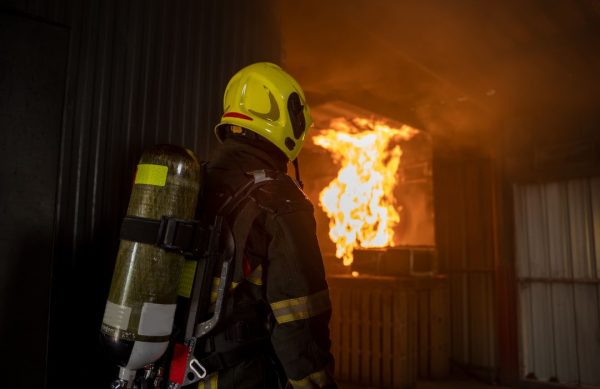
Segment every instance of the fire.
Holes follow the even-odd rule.
[[[330,226],[329,236],[336,245],[336,256],[343,259],[344,265],[350,265],[353,260],[353,249],[360,247],[368,248],[392,246],[394,239],[394,231],[400,220],[393,194],[402,153],[398,140],[408,140],[419,131],[405,125],[400,128],[393,128],[382,122],[359,118],[351,120],[337,119],[332,121],[329,129],[322,130],[313,137],[313,142],[331,153],[335,163],[341,166],[336,178],[319,193],[320,204],[330,219]]]

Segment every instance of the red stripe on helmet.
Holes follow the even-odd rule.
[[[247,115],[241,114],[243,113],[233,112],[227,112],[221,117],[225,118],[230,117],[242,119],[247,120],[253,121],[253,118]]]

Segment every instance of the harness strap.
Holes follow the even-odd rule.
[[[248,199],[240,212],[236,217],[232,229],[235,246],[233,280],[238,281],[244,279],[243,260],[246,243],[248,236],[256,218],[261,212],[261,210],[253,199]]]
[[[202,248],[205,247],[205,242],[209,235],[209,230],[200,225],[197,220],[188,220],[175,218],[164,216],[159,220],[132,216],[126,216],[122,222],[120,233],[120,239],[148,244],[155,245],[169,251],[173,251],[182,254],[193,257],[197,256]]]
[[[209,320],[197,324],[195,328],[195,336],[200,337],[205,335],[215,327],[223,314],[222,310],[225,297],[225,295],[229,290],[229,286],[235,277],[243,277],[243,271],[242,264],[245,244],[253,223],[260,212],[260,209],[254,200],[248,198],[235,218],[231,231],[231,236],[233,239],[233,253],[224,258],[221,267],[220,282],[217,291],[217,299],[215,303],[215,308],[213,316]],[[205,281],[203,290],[210,292],[211,282]],[[205,298],[198,302],[206,304],[207,299]],[[205,270],[204,275],[213,275]],[[204,309],[200,309],[198,313],[204,312]]]
[[[224,299],[232,279],[241,279],[243,275],[243,260],[245,244],[254,221],[261,211],[257,203],[249,196],[256,190],[269,182],[278,178],[280,173],[275,171],[259,170],[247,173],[251,178],[244,184],[231,196],[225,200],[217,212],[216,220],[221,220],[224,226],[223,230],[228,234],[224,237],[230,239],[232,244],[226,245],[226,255],[222,256],[219,286],[217,290],[217,297],[213,316],[207,320],[196,324],[193,331],[194,335],[199,338],[207,334],[215,328],[221,318]],[[195,311],[193,316],[188,316],[188,324],[186,328],[186,335],[192,331],[192,324],[197,322],[199,315],[205,312],[210,302],[210,291],[211,281],[216,269],[216,261],[214,260],[204,261],[206,265],[197,267],[196,279],[194,283],[194,289],[190,311]],[[214,236],[222,231],[220,227],[212,230],[210,241],[215,241]],[[217,253],[212,251],[218,247],[214,246],[209,251],[208,257]],[[232,225],[229,219],[234,214]]]

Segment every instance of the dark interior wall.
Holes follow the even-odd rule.
[[[61,28],[68,34],[68,52],[47,54],[49,58],[64,56],[64,94],[58,97],[61,122],[58,145],[48,141],[45,145],[47,151],[58,155],[56,189],[48,188],[47,199],[56,195],[54,228],[49,234],[54,237],[53,249],[43,254],[52,259],[51,278],[50,314],[40,318],[45,322],[34,331],[48,331],[48,344],[37,344],[26,351],[16,345],[6,353],[16,356],[43,355],[47,352],[47,358],[32,358],[25,363],[15,358],[8,367],[14,371],[2,385],[14,388],[40,388],[39,383],[46,381],[46,387],[106,387],[114,372],[103,356],[98,341],[98,333],[111,277],[118,240],[119,219],[124,215],[135,165],[143,149],[156,143],[175,143],[191,148],[202,159],[208,158],[215,144],[211,131],[220,116],[223,90],[229,77],[243,65],[261,60],[278,62],[280,57],[279,33],[269,0],[248,2],[214,0],[206,1],[33,0],[0,2],[0,12]],[[28,167],[27,157],[14,148],[6,151],[2,160],[14,159]],[[16,277],[26,272],[31,264],[16,256],[13,261],[21,267],[10,271]],[[2,337],[28,337],[27,329],[22,327],[15,333],[1,333]],[[15,210],[32,199],[12,199]],[[2,321],[11,321],[10,312],[1,311]],[[28,243],[33,246],[41,244],[34,235]],[[19,127],[2,131],[20,131]],[[37,269],[48,274],[51,269]],[[24,49],[37,50],[33,45]]]
[[[600,116],[596,107],[584,112],[577,112],[561,107],[545,107],[524,115],[506,118],[502,125],[501,140],[490,152],[496,173],[494,224],[497,251],[496,274],[496,300],[499,370],[499,378],[506,383],[521,380],[531,372],[524,369],[527,363],[523,341],[523,323],[531,318],[523,317],[520,296],[528,286],[518,279],[518,248],[516,242],[530,239],[529,234],[522,235],[523,228],[517,229],[515,187],[526,183],[539,185],[600,176]],[[562,259],[571,266],[584,258],[571,257],[567,255]],[[553,228],[570,228],[570,222],[563,226],[552,225]],[[561,369],[566,370],[571,365],[558,363]],[[574,281],[570,280],[560,285],[572,286]],[[565,255],[561,250],[556,250],[553,255]],[[568,335],[561,333],[560,339],[568,339]],[[594,303],[590,300],[577,302],[583,304]],[[588,101],[590,105],[598,105],[597,101]],[[549,212],[558,212],[558,208],[552,208]],[[551,298],[545,304],[555,304]],[[582,375],[594,373],[588,369]],[[569,343],[573,348],[578,346],[574,343]],[[557,378],[563,382],[565,376]],[[569,303],[570,308],[578,305]],[[536,271],[543,271],[543,265]],[[557,285],[549,283],[550,288]],[[560,239],[569,238],[568,234]],[[545,344],[539,344],[542,350]],[[581,239],[588,238],[582,234]],[[554,354],[548,353],[550,359]],[[595,217],[589,213],[587,217]]]
[[[451,339],[451,361],[457,366],[464,368],[488,381],[496,381],[498,369],[495,300],[496,295],[495,284],[496,261],[495,257],[494,172],[492,158],[480,150],[465,149],[449,150],[445,145],[435,144],[433,161],[436,240],[439,260],[440,272],[448,274],[450,287]]]
[[[495,152],[498,162],[503,166],[511,182],[543,182],[592,176],[600,174],[600,112],[596,106],[591,113],[579,114],[564,111],[554,112],[550,109],[539,112],[532,112],[528,115],[505,119],[501,145]],[[547,117],[552,117],[552,121],[548,122]]]
[[[498,142],[471,149],[442,143],[437,139],[434,155],[434,184],[436,219],[436,240],[442,271],[447,272],[450,280],[451,328],[451,356],[453,363],[487,380],[510,384],[524,378],[520,359],[518,298],[519,286],[516,274],[515,228],[513,196],[513,185],[523,183],[545,183],[600,175],[600,118],[597,114],[573,115],[548,111],[556,120],[549,124],[542,111],[508,119],[496,124]]]
[[[15,368],[8,362],[10,374],[15,373],[27,378],[29,387],[44,387],[43,374],[28,374],[28,365],[37,368],[45,366],[49,307],[50,299],[53,233],[55,224],[55,213],[61,127],[68,39],[68,29],[13,15],[0,13],[0,82],[0,334],[4,360],[20,357],[21,361]]]

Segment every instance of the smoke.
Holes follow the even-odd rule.
[[[575,118],[592,117],[599,106],[595,96],[600,77],[596,69],[600,68],[600,13],[581,1],[511,1],[481,2],[464,0],[396,1],[373,0],[331,1],[306,0],[301,2],[280,2],[284,65],[302,83],[313,106],[332,100],[341,100],[428,132],[440,143],[493,148],[502,143],[505,129],[512,129],[534,117],[538,127],[550,128]]]

